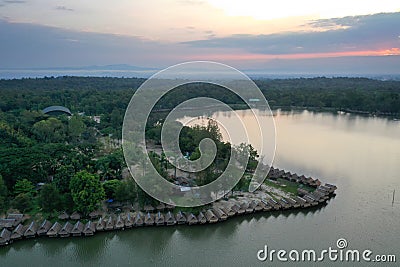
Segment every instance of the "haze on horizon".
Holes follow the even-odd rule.
[[[284,0],[272,3],[261,0],[233,1],[223,0],[159,0],[137,1],[120,0],[112,2],[103,0],[78,1],[30,0],[0,0],[0,68],[25,68],[58,67],[122,64],[159,68],[190,60],[210,60],[225,63],[241,69],[262,70],[284,72],[312,72],[381,73],[400,74],[400,2],[395,0],[370,1],[356,0],[319,1],[315,0],[292,1]]]

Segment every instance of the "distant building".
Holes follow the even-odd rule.
[[[42,110],[42,111],[44,114],[53,115],[68,114],[66,115],[72,116],[72,115],[71,111],[67,108],[62,106],[50,106]]]
[[[100,124],[101,122],[101,116],[93,116],[92,118],[96,123]]]

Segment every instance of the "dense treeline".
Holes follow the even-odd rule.
[[[34,110],[40,110],[48,106],[57,104],[69,107],[74,112],[84,112],[88,115],[103,115],[105,121],[110,122],[111,126],[116,126],[123,116],[126,107],[133,93],[145,80],[132,78],[104,78],[82,77],[61,77],[55,78],[8,80],[0,80],[0,110],[7,111],[19,109]],[[363,78],[318,78],[306,79],[301,79],[269,80],[257,80],[256,82],[266,97],[271,107],[302,107],[325,108],[359,111],[371,113],[400,114],[400,81],[382,81]],[[238,97],[221,88],[216,91],[216,86],[201,84],[192,84],[175,90],[158,103],[157,108],[174,108],[176,104],[193,97],[204,96],[214,97],[230,104],[240,104]]]

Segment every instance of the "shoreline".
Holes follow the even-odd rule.
[[[327,204],[328,200],[335,196],[336,186],[328,183],[322,185],[319,180],[272,168],[265,181],[277,184],[279,179],[298,184],[297,196],[289,193],[278,196],[272,193],[273,189],[264,184],[253,193],[245,192],[235,192],[231,198],[223,198],[213,203],[212,206],[196,214],[181,211],[173,212],[174,207],[168,207],[164,205],[159,209],[151,207],[144,208],[145,211],[126,211],[118,214],[114,213],[108,213],[98,214],[98,218],[85,219],[81,220],[80,216],[75,213],[70,216],[63,214],[64,218],[52,223],[46,219],[40,223],[31,220],[28,224],[22,225],[23,214],[8,214],[8,219],[1,219],[3,223],[7,222],[9,227],[3,227],[0,233],[0,246],[6,246],[21,240],[42,237],[58,238],[77,237],[87,237],[92,236],[99,232],[116,231],[144,227],[186,225],[202,225],[219,223],[238,216],[266,212],[299,210],[308,209]],[[301,188],[301,185],[313,187],[315,190],[311,192]]]

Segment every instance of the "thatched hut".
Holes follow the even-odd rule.
[[[257,200],[253,200],[252,203],[253,206],[255,211],[262,211],[264,208],[264,206],[262,202]]]
[[[288,209],[292,207],[290,203],[288,202],[283,198],[279,199],[278,203],[280,204],[283,209]]]
[[[155,217],[155,221],[156,225],[161,226],[159,225],[164,225],[165,221],[164,215],[159,211],[156,215]]]
[[[220,221],[222,221],[226,220],[228,216],[219,208],[218,207],[214,207],[213,210],[214,214],[217,216]]]
[[[35,237],[37,230],[37,225],[35,221],[32,221],[28,226],[25,232],[24,233],[24,237],[29,238]]]
[[[133,226],[134,222],[134,217],[130,214],[132,213],[128,212],[126,214],[125,223],[125,227],[127,228],[131,228]]]
[[[293,198],[287,197],[286,198],[282,198],[287,202],[294,208],[296,208],[300,207],[300,204],[296,202]]]
[[[248,208],[248,203],[246,202],[240,202],[239,208],[240,207],[237,213],[238,214],[240,215],[245,213],[247,208]]]
[[[165,216],[165,223],[168,225],[174,225],[176,224],[176,220],[174,215],[169,210]]]
[[[37,231],[37,234],[40,236],[47,235],[47,233],[50,229],[52,227],[52,223],[50,221],[46,220],[44,220],[39,227]]]
[[[185,224],[187,221],[185,215],[180,211],[176,214],[175,218],[176,217],[177,224]]]
[[[97,222],[95,227],[96,229],[96,231],[104,231],[105,229],[105,222],[103,218],[101,217],[100,217]]]
[[[23,236],[25,231],[26,231],[27,227],[21,224],[17,224],[19,225],[13,230],[10,238],[11,240],[15,240],[22,239]]]
[[[237,203],[233,203],[230,207],[230,210],[234,212],[234,215],[237,214],[240,208],[240,207]]]
[[[167,204],[165,208],[168,210],[172,210],[176,207],[173,205]]]
[[[14,219],[15,220],[13,224],[13,228],[14,227],[21,223],[23,218],[23,214],[8,214],[7,219],[12,219],[10,220]]]
[[[115,227],[113,216],[112,218],[111,214],[106,222],[104,229],[107,231],[112,230],[114,229],[114,225]]]
[[[212,210],[207,210],[205,215],[208,222],[210,223],[214,223],[218,222],[218,217],[214,214]]]
[[[148,212],[145,217],[145,218],[144,222],[146,226],[150,226],[154,225],[154,215],[152,213]]]
[[[76,211],[74,212],[70,215],[70,219],[73,220],[80,220],[81,219],[81,215],[77,212]]]
[[[158,204],[156,208],[158,211],[163,211],[166,207],[164,203],[160,202],[159,206]]]
[[[77,222],[76,222],[72,229],[71,234],[74,236],[81,236],[83,232],[84,228],[84,224],[79,221]]]
[[[96,225],[92,221],[88,221],[84,227],[83,234],[86,236],[93,236],[96,230]]]
[[[274,208],[275,210],[279,210],[281,207],[281,206],[276,200],[272,198],[268,198],[267,200],[268,204]]]
[[[312,197],[309,195],[305,195],[304,197],[303,195],[303,199],[304,199],[312,206],[316,206],[318,203],[318,201],[317,201]]]
[[[0,233],[0,244],[1,246],[6,245],[10,242],[11,236],[11,231],[7,230],[9,229],[4,228]]]
[[[198,216],[197,217],[198,221],[200,224],[204,224],[207,223],[207,219],[203,213],[204,212],[200,212]]]
[[[246,213],[253,213],[254,211],[255,206],[253,202],[254,201],[247,202],[246,200],[247,205],[246,209]]]
[[[66,222],[62,228],[59,232],[60,233],[58,233],[60,237],[69,237],[71,234],[72,230],[74,226],[69,222]]]
[[[119,214],[117,217],[114,227],[114,229],[123,229],[125,225],[124,226],[124,221],[121,215]]]
[[[198,220],[194,214],[190,213],[186,216],[187,218],[187,222],[189,225],[193,225],[198,223]]]
[[[145,205],[143,210],[146,212],[153,212],[155,209],[153,206],[149,205]]]
[[[95,211],[93,211],[89,213],[90,220],[91,218],[92,220],[95,219],[99,218],[101,216],[101,212],[97,210]]]
[[[144,222],[144,217],[142,213],[140,212],[135,212],[134,215],[134,226],[143,226]]]
[[[15,225],[14,225],[16,221],[14,220],[16,219],[0,219],[0,229],[4,228],[8,228],[7,229],[11,230],[13,229]]]
[[[68,220],[69,218],[69,216],[65,211],[59,215],[58,218],[58,219],[63,220]]]
[[[270,211],[273,207],[270,205],[269,205],[267,201],[263,199],[263,200],[260,201],[263,203],[263,211]]]
[[[47,234],[47,236],[52,237],[57,237],[62,227],[58,222],[55,222],[48,231]]]

